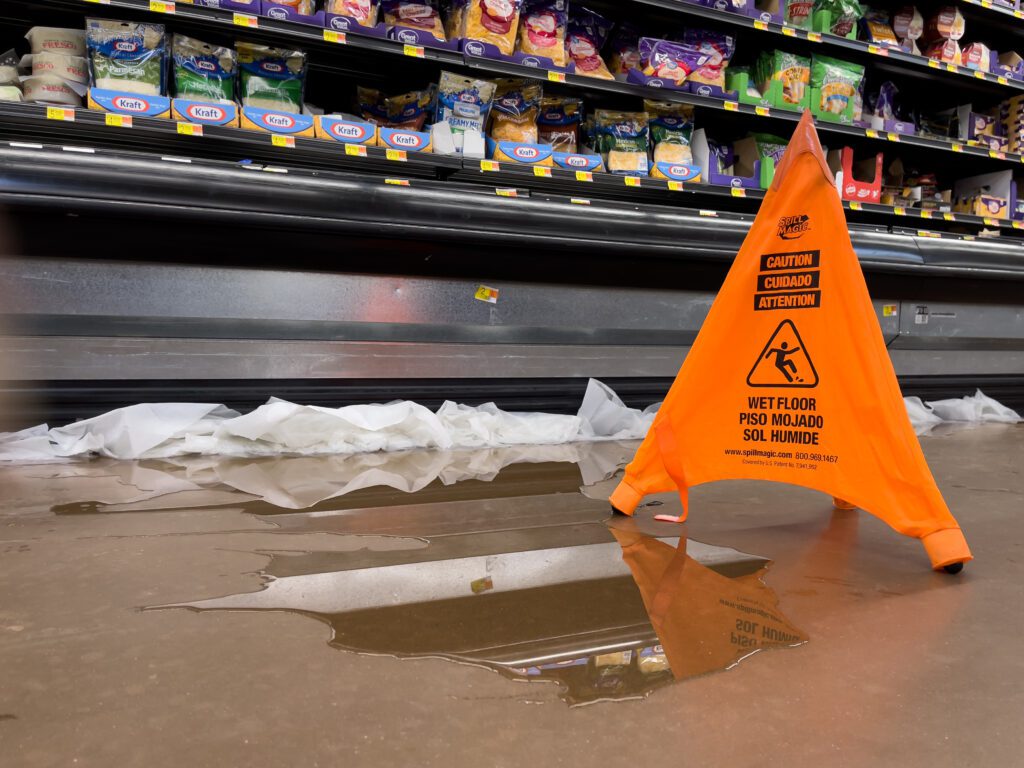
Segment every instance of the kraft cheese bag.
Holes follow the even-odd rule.
[[[691,138],[694,127],[694,110],[692,105],[661,101],[645,100],[644,105],[649,118],[650,140],[653,146],[653,159],[655,163],[692,164]]]
[[[237,70],[236,54],[231,48],[215,47],[192,38],[175,34],[172,43],[172,56],[176,96],[182,99],[223,103],[233,103],[236,97],[235,86]]]
[[[580,99],[569,97],[546,97],[542,99],[540,112],[537,119],[539,143],[551,146],[553,151],[574,154],[578,152],[580,147],[580,129],[583,113],[583,104]]]
[[[303,52],[278,49],[247,42],[238,42],[236,46],[240,75],[240,94],[243,106],[292,113],[301,113],[303,104],[304,80],[306,69],[306,56]]]
[[[508,142],[536,144],[540,141],[537,122],[542,98],[542,85],[538,82],[515,79],[499,79],[492,109],[489,135],[495,142]]]
[[[598,110],[594,117],[598,146],[606,167],[610,173],[621,175],[646,176],[649,171],[649,115],[645,112],[630,113]]]
[[[448,124],[454,134],[469,131],[483,133],[492,105],[496,89],[496,82],[463,76],[448,72],[442,72],[438,88],[435,116],[435,122]]]
[[[86,20],[86,35],[93,86],[99,89],[127,92],[147,96],[161,96],[166,94],[165,65],[167,49],[164,25],[91,18]]]

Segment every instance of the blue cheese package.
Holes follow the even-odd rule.
[[[468,77],[442,71],[438,88],[436,107],[436,122],[448,124],[454,134],[469,131],[483,133],[493,102],[496,90],[496,82]]]

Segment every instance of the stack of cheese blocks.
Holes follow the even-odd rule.
[[[25,101],[74,107],[81,106],[88,86],[89,74],[84,30],[43,27],[34,27],[25,35],[30,45],[31,53],[23,57],[19,63],[22,73],[21,82]]]
[[[1005,135],[1008,140],[1008,151],[1016,153],[1024,152],[1024,95],[1009,98],[1001,104],[999,116]]]

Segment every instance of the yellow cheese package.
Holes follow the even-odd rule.
[[[500,54],[509,56],[514,53],[522,0],[470,0],[466,12],[464,37],[469,40],[475,40],[495,46]]]
[[[650,141],[653,146],[653,163],[693,164],[693,157],[691,147],[691,139],[694,127],[694,106],[672,102],[645,100],[644,106],[649,118]]]
[[[537,144],[539,140],[538,127],[537,123],[542,99],[542,88],[541,83],[519,79],[503,78],[497,80],[497,87],[491,113],[489,136],[496,142],[509,142]]]
[[[549,58],[556,67],[566,67],[568,60],[566,49],[566,38],[568,19],[568,0],[527,0],[521,18],[518,46],[517,50],[524,54]]]
[[[572,154],[578,153],[580,146],[580,130],[583,114],[583,104],[580,99],[572,97],[554,97],[546,96],[542,99],[540,113],[538,117],[538,133],[539,143],[551,146],[553,151]]]
[[[645,112],[618,112],[599,109],[594,116],[594,128],[599,151],[603,157],[606,168],[610,173],[622,175],[647,176],[649,171],[649,115]]]
[[[577,74],[607,80],[614,79],[600,53],[613,26],[608,20],[598,14],[581,7],[574,5],[570,10],[566,47],[569,57],[574,65]]]
[[[441,43],[446,41],[445,32],[436,0],[383,0],[381,8],[384,16],[384,20],[388,27],[404,27],[423,31],[430,34]]]
[[[836,115],[846,113],[849,105],[853,102],[864,76],[864,66],[834,59],[829,57],[815,55],[812,59],[811,86],[813,91],[819,94],[820,101],[816,108],[821,113],[828,113]]]

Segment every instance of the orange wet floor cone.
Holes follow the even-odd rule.
[[[678,489],[686,516],[688,488],[720,479],[755,479],[780,481],[816,489],[877,515],[900,533],[921,539],[934,567],[956,572],[972,557],[961,531],[938,490],[913,431],[856,255],[851,245],[842,207],[808,111],[804,113],[775,175],[774,181],[709,313],[653,425],[610,500],[614,508],[630,515],[645,494]]]

